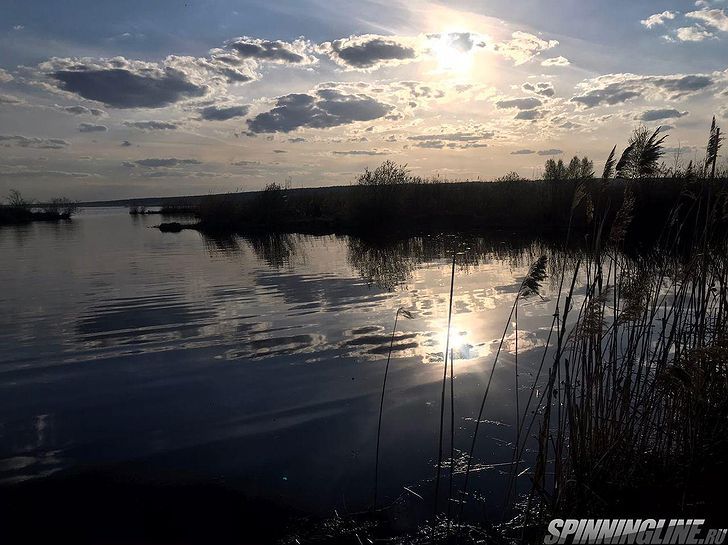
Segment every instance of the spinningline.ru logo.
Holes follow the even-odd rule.
[[[567,543],[578,544],[596,544],[705,545],[720,545],[725,541],[727,529],[702,529],[705,519],[552,519],[548,526],[544,544],[551,545]]]

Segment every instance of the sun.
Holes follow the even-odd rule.
[[[438,71],[445,72],[454,72],[460,74],[464,74],[471,71],[473,64],[473,47],[463,33],[451,32],[443,32],[432,40],[431,48],[437,61]]]

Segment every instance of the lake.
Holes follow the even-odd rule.
[[[408,528],[431,514],[438,442],[452,253],[458,251],[449,345],[454,357],[455,459],[461,459],[468,451],[481,397],[516,294],[529,267],[545,250],[536,242],[518,242],[507,232],[490,239],[435,237],[379,242],[332,236],[273,235],[209,239],[194,231],[163,233],[152,227],[162,221],[158,215],[131,217],[125,209],[87,209],[72,221],[0,228],[0,301],[0,479],[4,487],[18,491],[37,482],[74,483],[86,473],[130,475],[156,483],[199,482],[293,514],[321,517],[367,509],[372,499],[378,410],[393,321],[400,306],[412,312],[412,319],[400,316],[394,341],[383,414],[379,502],[396,506],[398,524]],[[551,277],[538,295],[520,303],[518,335],[510,324],[479,431],[472,486],[491,512],[500,509],[513,455],[515,407],[515,345],[518,341],[520,409],[525,406],[542,353],[552,320],[554,281]],[[445,459],[449,458],[449,402],[446,398]],[[89,502],[88,498],[76,498],[72,483],[66,501]]]

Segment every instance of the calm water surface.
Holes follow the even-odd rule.
[[[69,223],[0,228],[0,479],[7,484],[90,467],[133,462],[161,475],[178,474],[219,481],[255,497],[265,497],[318,515],[366,506],[371,496],[379,393],[394,315],[399,306],[413,311],[415,318],[399,322],[386,401],[382,441],[382,501],[404,497],[414,505],[423,501],[403,491],[405,486],[427,497],[434,477],[452,248],[464,249],[451,239],[413,239],[383,246],[346,238],[294,236],[210,240],[193,231],[164,234],[153,228],[160,216],[132,218],[123,209],[89,209]],[[456,449],[467,450],[482,390],[520,280],[539,251],[533,244],[515,251],[497,241],[471,241],[457,268],[451,340],[455,358]],[[504,464],[511,461],[514,408],[513,329],[509,329],[505,356],[497,369],[477,452],[482,467],[474,484],[486,497],[504,483]],[[542,345],[553,313],[552,287],[546,285],[543,299],[530,300],[520,308],[519,357],[522,390],[530,388]]]

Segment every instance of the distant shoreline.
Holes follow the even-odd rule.
[[[595,230],[608,231],[626,196],[633,200],[633,219],[629,235],[630,243],[647,244],[660,234],[679,202],[683,220],[703,213],[690,207],[693,197],[706,191],[716,192],[727,184],[726,180],[667,178],[629,180],[619,179],[604,180],[593,178],[582,180],[564,180],[402,184],[390,186],[338,186],[334,188],[289,189],[273,184],[265,191],[178,199],[175,204],[195,209],[195,221],[173,221],[160,223],[160,230],[170,232],[193,229],[209,234],[264,233],[338,234],[364,236],[433,234],[438,233],[474,233],[497,230],[508,230],[557,234],[570,230],[583,236],[593,236]],[[596,209],[603,212],[603,224],[595,225],[592,220]]]

